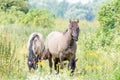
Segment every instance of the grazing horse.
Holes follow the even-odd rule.
[[[59,68],[57,68],[57,65],[59,61],[60,63],[60,68],[63,68],[63,64],[62,62],[66,60],[68,60],[69,61],[68,68],[73,70],[70,72],[73,73],[75,69],[76,65],[76,53],[75,55],[77,47],[76,42],[77,40],[78,42],[79,30],[79,25],[78,27],[79,20],[75,21],[71,21],[70,19],[69,23],[70,23],[67,29],[68,30],[64,30],[66,31],[62,33],[63,32],[58,32],[56,31],[52,32],[47,36],[46,41],[46,49],[45,47],[46,51],[46,55],[48,55],[49,64],[50,70],[51,73],[52,71],[52,57],[54,61],[54,65],[55,71],[56,69],[58,74],[59,72]]]
[[[36,33],[32,33],[29,38],[28,43],[28,53],[29,51],[28,58],[28,62],[27,62],[29,70],[31,70],[31,68],[36,69],[37,69],[37,64],[38,60],[41,60],[44,50],[44,43],[42,35],[40,33],[34,32]]]

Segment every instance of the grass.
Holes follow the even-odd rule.
[[[65,79],[72,80],[115,80],[119,80],[120,78],[119,74],[120,70],[120,64],[119,66],[120,60],[120,51],[113,46],[107,46],[103,47],[100,45],[99,44],[99,40],[95,35],[99,25],[99,23],[95,21],[96,22],[92,22],[80,21],[81,22],[79,24],[81,32],[80,30],[79,40],[77,43],[78,46],[76,54],[77,54],[78,61],[77,62],[77,67],[75,71],[75,75],[73,76],[69,76],[69,72],[70,73],[67,69],[67,65],[63,70],[60,70],[60,74],[56,75],[55,75],[54,70],[53,68],[53,72],[50,76],[49,71],[48,61],[45,61],[41,64],[43,65],[43,69],[40,68],[36,71],[29,72],[28,69],[27,64],[26,64],[28,52],[27,49],[27,41],[29,37],[30,34],[34,32],[39,32],[43,34],[44,35],[44,39],[51,31],[64,31],[68,26],[68,21],[61,19],[55,21],[55,27],[51,28],[33,27],[16,25],[0,26],[0,32],[1,44],[6,44],[8,47],[1,48],[0,55],[1,59],[0,57],[0,76],[2,80],[13,80],[17,79],[24,80],[52,80],[50,79],[57,80],[67,80]],[[7,52],[8,53],[11,55],[8,57],[6,57]],[[4,56],[3,54],[3,50],[5,53],[6,49],[8,52],[7,51]],[[9,44],[10,41],[10,46],[8,46]],[[8,73],[9,71],[9,75]]]

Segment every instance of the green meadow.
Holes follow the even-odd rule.
[[[51,14],[45,10],[31,9],[26,13],[20,12],[18,9],[18,4],[16,8],[16,4],[10,8],[6,9],[8,11],[4,11],[3,7],[0,10],[0,14],[3,16],[0,16],[0,69],[0,80],[67,80],[116,80],[120,80],[120,14],[120,7],[119,9],[120,1],[118,0],[114,0],[112,1],[107,3],[103,5],[102,6],[99,10],[97,14],[97,18],[96,19],[92,21],[82,20],[79,21],[79,26],[80,30],[79,39],[77,42],[77,45],[76,58],[78,58],[74,75],[70,77],[70,71],[68,71],[67,66],[65,64],[64,69],[60,69],[60,73],[55,75],[54,68],[53,66],[53,71],[51,75],[50,73],[48,61],[48,60],[43,61],[43,62],[38,64],[38,68],[37,70],[33,70],[29,72],[27,64],[28,53],[27,44],[30,34],[34,32],[38,32],[42,34],[44,38],[44,42],[49,33],[53,31],[57,31],[64,32],[68,27],[69,23],[69,19],[64,18],[55,17],[55,15],[51,13]],[[24,10],[22,11],[27,11],[27,7],[23,6],[22,6]],[[21,3],[25,1],[23,0],[19,0],[21,1]],[[68,64],[68,62],[67,61],[63,62]],[[40,65],[44,66],[41,69]],[[7,3],[7,0],[5,0],[5,3]],[[17,5],[17,0],[16,3]],[[72,19],[75,20],[77,19]]]
[[[59,19],[54,23],[56,24],[55,26],[51,28],[33,27],[23,26],[13,25],[5,26],[1,26],[0,33],[1,31],[0,39],[1,37],[0,46],[1,44],[0,57],[1,57],[0,64],[0,73],[1,79],[6,80],[12,80],[16,79],[25,80],[35,80],[33,79],[42,80],[52,80],[50,79],[57,80],[55,79],[61,80],[65,80],[66,78],[70,80],[74,79],[77,80],[119,80],[120,62],[120,58],[119,49],[115,48],[114,42],[113,44],[114,46],[109,46],[102,47],[98,40],[99,40],[95,34],[97,34],[97,32],[95,32],[99,29],[98,24],[99,26],[98,22],[94,22],[90,23],[85,21],[80,21],[79,25],[80,29],[80,33],[78,42],[77,43],[78,49],[77,47],[76,57],[78,58],[77,65],[74,76],[72,76],[71,78],[70,73],[67,69],[67,65],[65,66],[63,70],[60,70],[60,74],[56,75],[55,76],[54,69],[53,67],[53,73],[51,74],[49,74],[49,67],[48,62],[47,60],[42,62],[43,67],[41,70],[40,66],[37,71],[32,70],[32,72],[29,72],[27,65],[27,59],[28,53],[27,46],[27,42],[30,34],[34,32],[38,32],[44,35],[44,40],[48,34],[53,31],[59,31],[63,32],[68,26],[69,22],[68,20],[63,20]],[[120,38],[117,34],[116,36],[119,37],[120,40]]]

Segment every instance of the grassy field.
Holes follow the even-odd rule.
[[[113,46],[108,46],[102,47],[100,43],[99,42],[99,38],[97,38],[95,34],[96,34],[100,25],[99,24],[97,21],[92,22],[80,21],[79,25],[80,27],[80,31],[79,40],[77,43],[78,46],[76,54],[77,54],[78,61],[77,62],[77,68],[76,68],[74,76],[70,76],[70,72],[67,70],[67,66],[62,70],[60,70],[60,74],[56,75],[55,75],[54,71],[52,74],[49,74],[49,70],[48,61],[45,61],[41,64],[43,65],[43,69],[40,68],[36,71],[29,72],[28,69],[27,64],[26,64],[28,52],[27,49],[27,42],[30,34],[34,32],[39,32],[43,34],[44,38],[52,31],[64,31],[68,26],[68,20],[58,19],[60,20],[56,20],[55,25],[55,26],[51,28],[33,27],[17,25],[7,25],[5,26],[1,25],[0,28],[0,53],[0,80],[52,80],[50,79],[55,80],[80,80],[120,80],[120,52],[119,48],[117,48]],[[120,37],[116,35],[118,40],[116,41],[120,40]]]

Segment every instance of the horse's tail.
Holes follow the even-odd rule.
[[[44,40],[42,34],[35,32],[36,33],[32,33],[29,38],[28,42],[28,46],[27,46],[29,50],[33,50],[34,53],[38,52],[36,53],[42,53],[43,52],[45,47],[44,44]]]
[[[34,39],[38,36],[36,32],[34,33],[32,33],[29,38],[27,48],[30,49],[31,48],[32,49]]]
[[[27,45],[28,49],[28,54],[29,52],[28,56],[29,55],[28,59],[32,60],[34,58],[32,57],[36,57],[35,56],[34,52],[32,48],[33,47],[33,43],[34,39],[38,36],[37,33],[34,33],[30,35],[28,42],[28,47]]]

